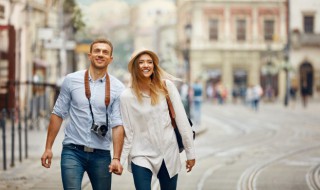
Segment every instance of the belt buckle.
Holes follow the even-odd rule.
[[[84,146],[84,151],[87,152],[94,152],[94,149],[86,146]]]

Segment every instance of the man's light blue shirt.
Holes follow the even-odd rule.
[[[62,144],[69,144],[71,143],[79,145],[84,145],[93,148],[106,150],[110,150],[112,128],[123,124],[122,121],[120,111],[120,95],[125,88],[122,82],[121,82],[113,76],[109,74],[110,80],[110,103],[107,109],[109,126],[107,135],[104,137],[100,137],[91,131],[92,122],[92,118],[89,106],[89,101],[85,95],[84,78],[85,70],[76,72],[67,75],[62,84],[59,96],[56,102],[52,113],[66,120],[67,123],[65,129],[65,137]],[[103,78],[93,81],[89,74],[89,82],[91,93],[90,101],[94,117],[95,123],[100,124],[105,124],[106,122],[105,88],[105,84],[106,80],[105,75]]]

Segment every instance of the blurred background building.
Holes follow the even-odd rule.
[[[59,87],[64,76],[68,73],[87,68],[88,64],[87,54],[92,40],[99,37],[109,38],[114,44],[114,59],[110,69],[113,74],[125,81],[127,73],[127,63],[132,52],[136,49],[142,47],[150,48],[158,53],[160,57],[160,64],[170,73],[182,78],[190,84],[200,77],[204,87],[213,86],[219,83],[224,85],[230,98],[233,91],[246,89],[248,85],[260,84],[263,88],[265,93],[271,90],[272,100],[283,102],[288,96],[289,88],[294,85],[299,93],[303,85],[307,90],[309,95],[315,98],[319,97],[320,87],[320,60],[319,56],[320,36],[320,5],[318,0],[307,0],[303,2],[290,0],[226,0],[222,1],[210,0],[92,0],[0,0],[0,108],[7,108],[22,107],[32,104],[33,98],[44,96],[43,109],[52,106],[54,99],[45,98],[53,96],[51,88]],[[35,82],[44,86],[34,86]]]
[[[286,24],[287,20],[286,9],[286,0],[266,1],[254,1],[250,0],[246,1],[231,0],[219,1],[184,1],[182,0],[177,2],[179,13],[179,18],[178,31],[180,44],[184,44],[186,40],[186,36],[184,36],[184,28],[188,25],[192,28],[189,47],[190,61],[190,80],[192,81],[200,77],[206,86],[211,85],[215,85],[220,82],[224,85],[229,93],[236,89],[242,91],[250,84],[254,85],[259,84],[265,89],[269,86],[274,90],[274,97],[284,97],[284,89],[280,88],[284,82],[281,73],[280,67],[283,61],[282,53],[287,41],[287,31]]]
[[[9,109],[18,108],[22,110],[27,109],[31,113],[37,111],[39,114],[40,108],[44,110],[54,103],[54,99],[49,97],[54,96],[54,90],[61,82],[64,76],[75,69],[75,53],[74,55],[75,42],[73,36],[77,29],[74,25],[74,20],[77,15],[74,9],[75,5],[74,1],[68,1],[40,0],[18,0],[14,1],[0,0],[0,43],[1,50],[0,65],[1,69],[0,76],[1,83],[0,102],[0,107]],[[33,106],[36,102],[38,106]]]
[[[299,1],[291,1],[291,7],[290,5],[291,13],[290,26],[291,44],[290,61],[292,65],[291,81],[292,85],[298,87],[299,91],[305,88],[308,94],[313,97],[319,97],[320,89],[320,57],[315,55],[320,55],[320,1],[308,0],[303,2]]]

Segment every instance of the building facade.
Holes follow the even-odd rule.
[[[72,52],[74,48],[74,44],[67,41],[67,36],[62,37],[67,32],[62,32],[69,28],[69,25],[65,25],[64,18],[62,17],[63,7],[63,1],[41,0],[26,0],[14,1],[0,0],[0,32],[1,50],[0,65],[1,69],[0,76],[1,84],[0,101],[1,103],[0,108],[6,108],[8,109],[17,108],[23,109],[33,103],[38,96],[45,96],[45,87],[39,88],[33,83],[50,84],[55,85],[59,79],[72,70],[67,66],[72,64]]]
[[[306,91],[307,94],[315,98],[319,98],[320,92],[320,24],[320,3],[318,0],[296,1],[290,0],[290,23],[291,45],[290,61],[292,65],[292,70],[295,71],[291,73],[291,80],[292,86],[294,86],[298,89],[299,95],[302,91]]]
[[[217,0],[198,1],[178,0],[177,3],[179,23],[177,27],[178,33],[178,42],[182,53],[180,58],[186,60],[181,63],[190,63],[186,70],[190,83],[200,78],[205,86],[214,85],[220,82],[226,87],[229,96],[234,89],[244,89],[249,85],[260,84],[264,90],[271,88],[273,92],[273,96],[279,98],[284,98],[285,94],[285,75],[282,69],[283,61],[283,52],[284,48],[287,43],[287,4],[285,0],[275,0],[271,1],[267,0],[235,0],[215,1]],[[188,33],[192,34],[188,37]]]

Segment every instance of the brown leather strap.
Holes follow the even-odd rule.
[[[86,70],[84,80],[85,88],[85,92],[87,99],[90,99],[91,95],[91,93],[89,83],[89,75],[88,70]]]
[[[169,111],[169,116],[170,114],[171,121],[173,128],[177,127],[175,120],[175,112],[170,98],[169,93],[167,88],[166,83],[167,82],[163,81],[164,85],[165,86],[167,90],[166,91],[166,99]]]
[[[106,77],[105,90],[105,105],[108,106],[110,102],[110,79],[108,73],[106,73]],[[86,98],[87,96],[88,100],[90,99],[91,95],[91,93],[89,83],[89,74],[88,70],[86,70],[84,78],[85,90]]]
[[[108,106],[110,102],[110,79],[108,73],[106,73],[106,77],[105,90],[105,105]]]

